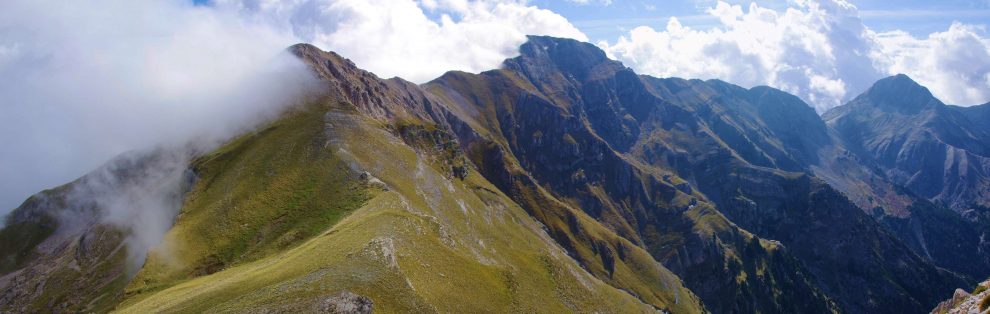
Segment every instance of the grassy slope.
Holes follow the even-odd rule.
[[[641,312],[651,308],[630,295],[613,288],[585,272],[548,237],[539,224],[473,170],[462,180],[451,180],[428,161],[373,121],[351,113],[332,112],[325,116],[326,107],[313,108],[291,116],[256,134],[243,137],[198,163],[201,180],[196,184],[178,221],[162,246],[170,250],[171,255],[154,254],[129,289],[129,298],[117,309],[123,312],[216,312],[254,309],[305,310],[321,297],[346,289],[373,299],[376,312],[438,311],[443,312],[560,312],[564,311]],[[358,168],[380,178],[389,188],[382,190],[353,179]],[[321,155],[326,165],[305,167],[303,172],[294,175],[292,164]],[[340,178],[340,183],[317,187],[307,194],[308,178]],[[661,305],[682,312],[698,312],[697,303]],[[313,143],[324,131],[323,119],[331,121],[327,128],[332,138]],[[288,147],[310,147],[314,152],[294,154]],[[325,203],[298,195],[328,195]],[[293,215],[322,218],[310,225]],[[221,271],[197,277],[202,269]],[[299,240],[282,242],[289,233]],[[282,209],[278,204],[305,204]],[[281,227],[271,226],[283,216]],[[276,171],[270,178],[262,170]],[[286,163],[265,167],[282,159]],[[351,212],[352,204],[364,204]],[[316,231],[334,225],[324,232]]]
[[[316,107],[293,113],[257,132],[243,136],[213,153],[195,160],[193,166],[200,178],[189,194],[175,225],[167,234],[163,245],[150,254],[146,265],[129,287],[128,294],[137,294],[158,289],[192,277],[209,274],[239,263],[254,260],[293,246],[323,231],[348,212],[360,206],[367,198],[364,191],[350,176],[347,165],[325,149],[321,118]]]

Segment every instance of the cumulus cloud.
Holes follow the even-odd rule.
[[[611,0],[568,0],[566,1],[571,2],[580,5],[586,5],[594,3],[597,3],[606,6],[610,5],[614,2]]]
[[[7,0],[0,3],[0,123],[0,215],[5,214],[33,193],[60,185],[87,174],[70,196],[78,203],[101,209],[96,221],[117,225],[133,232],[127,240],[134,261],[159,240],[171,224],[179,205],[176,199],[189,158],[273,117],[312,86],[312,76],[303,64],[283,50],[296,42],[309,42],[348,57],[382,76],[402,76],[421,83],[448,70],[480,71],[497,67],[503,59],[515,55],[526,34],[544,34],[588,40],[584,35],[558,14],[528,5],[525,1],[411,0],[216,0],[200,6],[185,0],[136,1],[118,0],[67,2],[48,0]],[[115,167],[151,150],[164,157],[143,164],[139,177],[125,182],[113,177]],[[126,152],[132,152],[100,168],[107,160]]]
[[[752,3],[746,8],[720,1],[706,11],[718,20],[718,26],[708,30],[698,30],[683,26],[676,18],[671,18],[663,31],[644,26],[637,27],[614,42],[598,43],[607,52],[640,72],[653,75],[724,80],[745,86],[769,85],[797,95],[821,112],[841,104],[860,93],[881,77],[898,73],[906,73],[931,88],[936,95],[951,103],[974,104],[987,101],[987,41],[975,27],[957,24],[944,33],[933,34],[926,39],[919,39],[903,32],[879,34],[865,26],[855,6],[843,0],[795,0],[787,10],[774,10]]]
[[[0,4],[0,78],[5,83],[0,86],[0,178],[0,214],[10,210],[32,193],[69,181],[122,152],[156,145],[206,137],[223,138],[279,105],[272,105],[293,92],[301,69],[279,55],[285,46],[304,41],[340,53],[381,76],[399,76],[422,83],[449,70],[480,71],[498,67],[503,59],[513,56],[528,33],[588,39],[560,15],[528,5],[525,1],[411,0],[311,0],[291,1],[217,0],[198,7],[190,1],[141,1],[105,0],[81,3],[13,0]]]
[[[7,212],[32,193],[70,181],[123,152],[163,144],[176,144],[196,139],[203,142],[222,139],[272,113],[282,101],[297,92],[308,75],[303,65],[282,51],[295,40],[262,26],[243,22],[236,16],[176,2],[97,1],[64,3],[60,2],[11,0],[5,2],[0,10],[0,80],[0,156],[0,212]]]
[[[315,81],[306,67],[283,49],[295,39],[263,26],[245,22],[235,15],[194,7],[192,3],[115,1],[59,2],[10,0],[3,3],[0,13],[0,129],[0,214],[13,209],[30,194],[71,181],[124,152],[170,146],[168,158],[143,165],[136,177],[123,182],[112,169],[128,157],[123,157],[80,180],[69,193],[66,208],[55,208],[68,233],[95,223],[108,223],[129,232],[125,241],[131,262],[138,263],[170,226],[180,203],[177,193],[190,155],[209,148],[274,116]],[[90,219],[77,219],[88,214]]]
[[[645,26],[637,27],[614,43],[599,43],[611,54],[639,71],[652,75],[712,79],[716,78],[746,86],[770,85],[798,95],[821,110],[838,105],[852,92],[859,92],[864,85],[883,76],[874,68],[869,58],[877,44],[857,16],[855,7],[841,0],[825,4],[809,1],[796,2],[797,7],[781,12],[751,4],[745,11],[742,6],[719,2],[706,12],[718,19],[721,26],[710,30],[697,30],[682,26],[676,18],[671,18],[664,30],[659,31]]]
[[[990,101],[990,40],[984,37],[985,31],[983,27],[953,23],[947,31],[933,33],[923,39],[916,38],[905,32],[897,31],[878,34],[878,38],[881,43],[881,53],[875,57],[894,73],[905,73],[929,88],[944,101],[954,104],[967,105],[984,103]]]
[[[216,6],[235,10],[289,30],[302,41],[308,42],[326,50],[332,50],[355,61],[357,65],[384,77],[399,76],[415,82],[424,82],[439,76],[450,69],[475,72],[495,68],[506,58],[515,54],[527,35],[547,35],[587,40],[586,36],[561,16],[553,12],[528,5],[525,1],[512,1],[424,0],[419,2],[411,0],[322,0],[255,2],[239,0],[216,0]]]

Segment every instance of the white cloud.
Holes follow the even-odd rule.
[[[434,78],[449,70],[479,71],[497,68],[505,58],[514,56],[527,35],[548,35],[586,40],[586,36],[558,14],[531,6],[522,1],[501,1],[431,0],[418,2],[410,0],[315,0],[254,3],[238,0],[219,0],[216,5],[226,8],[235,8],[257,19],[263,19],[290,30],[297,37],[321,48],[337,52],[355,61],[357,65],[384,77],[399,76],[415,82],[424,82]],[[440,18],[432,19],[426,14],[434,14]]]
[[[945,102],[964,105],[980,104],[990,101],[990,40],[982,36],[986,30],[975,26],[953,23],[947,31],[930,34],[926,39],[919,39],[900,31],[877,34],[883,51],[876,56],[891,72],[907,74],[930,89]]]
[[[82,3],[10,0],[3,3],[0,13],[0,77],[0,159],[0,214],[10,210],[32,193],[70,181],[122,152],[162,144],[177,144],[194,139],[218,139],[252,123],[261,115],[273,111],[281,100],[296,89],[308,74],[302,64],[282,53],[283,48],[295,40],[264,26],[245,22],[233,15],[174,2],[97,1]]]
[[[400,76],[420,83],[450,70],[478,71],[497,68],[504,59],[515,55],[526,34],[543,34],[587,40],[585,36],[560,15],[528,5],[525,1],[411,0],[215,0],[208,6],[196,6],[185,0],[144,1],[102,0],[82,3],[53,1],[8,0],[0,4],[0,82],[0,159],[0,215],[13,208],[32,193],[70,181],[124,151],[204,137],[202,133],[230,134],[231,127],[240,127],[266,110],[295,82],[284,78],[304,72],[270,66],[284,48],[296,42],[309,42],[355,60],[358,65],[385,77]]]
[[[929,86],[937,96],[950,103],[973,104],[987,101],[987,42],[974,27],[956,24],[946,32],[933,34],[928,39],[918,39],[902,32],[878,34],[864,25],[855,6],[843,0],[795,0],[787,10],[772,10],[753,3],[748,8],[719,1],[707,13],[719,20],[718,28],[698,30],[683,26],[673,17],[662,31],[641,25],[613,42],[599,42],[600,46],[613,56],[642,73],[660,76],[677,76],[690,78],[721,79],[745,86],[768,85],[796,94],[820,111],[839,105],[860,93],[881,77],[902,72]]]
[[[613,0],[568,0],[566,1],[571,2],[580,5],[586,5],[594,3],[597,3],[606,6],[613,4]]]
[[[526,34],[543,34],[588,40],[562,16],[527,5],[524,1],[410,0],[268,0],[218,1],[208,6],[194,6],[191,1],[179,0],[148,1],[104,0],[65,2],[51,0],[6,0],[0,3],[0,120],[0,216],[6,213],[32,194],[73,180],[124,152],[159,147],[181,147],[144,171],[139,181],[122,185],[105,175],[107,167],[97,172],[96,178],[82,183],[72,194],[75,199],[101,204],[104,209],[99,219],[135,232],[126,240],[136,260],[168,230],[178,205],[173,198],[190,153],[207,149],[271,117],[311,86],[312,76],[303,64],[283,51],[296,42],[310,42],[354,59],[358,64],[384,76],[399,75],[422,83],[448,70],[478,71],[496,68],[503,59],[515,55]],[[429,19],[426,14],[439,14],[439,22]]]
[[[72,2],[6,0],[0,7],[0,110],[0,214],[8,212],[33,193],[71,181],[124,152],[163,146],[175,146],[174,156],[187,157],[191,151],[206,149],[274,115],[314,81],[307,67],[283,50],[295,40],[264,25],[243,21],[236,15],[176,2],[138,2],[123,0]],[[178,207],[175,195],[187,159],[177,159],[145,168],[136,184],[108,185],[109,176],[101,175],[79,184],[69,197],[102,205],[97,219],[133,231],[125,240],[132,262],[139,262],[147,248],[156,243],[171,224]],[[72,220],[63,225],[72,227]]]

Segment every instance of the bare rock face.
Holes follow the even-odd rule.
[[[367,314],[372,313],[373,305],[373,301],[367,297],[358,295],[348,291],[343,291],[336,294],[328,296],[317,302],[314,306],[313,311],[319,313],[346,314]]]
[[[972,294],[961,289],[956,290],[952,298],[939,304],[931,313],[936,314],[967,314],[990,313],[990,286],[990,279],[977,286]]]
[[[931,259],[954,267],[957,256],[929,243],[965,243],[952,252],[976,251],[976,245],[959,239],[978,239],[974,232],[949,233],[958,228],[929,228],[928,220],[916,219],[917,229],[904,228],[906,235],[924,234],[916,248],[928,247],[932,259],[924,258],[845,196],[877,181],[887,182],[845,147],[842,138],[799,98],[766,87],[747,89],[724,82],[653,78],[639,75],[608,58],[594,45],[546,37],[533,37],[520,48],[520,56],[506,61],[502,70],[477,74],[451,73],[425,85],[426,89],[452,101],[450,110],[479,127],[478,134],[494,134],[493,143],[505,143],[501,153],[471,154],[483,175],[512,196],[517,181],[533,180],[553,195],[559,195],[632,242],[639,243],[686,282],[712,312],[781,312],[920,313],[936,305],[947,291],[971,284],[957,274],[941,269]],[[767,248],[758,241],[742,242],[743,235],[717,222],[726,219],[756,236],[779,241],[778,256],[761,261]],[[507,156],[516,160],[527,178],[507,179],[486,156]],[[605,267],[621,259],[611,259],[613,251],[591,245]],[[467,151],[493,146],[466,138],[459,139]],[[725,216],[695,220],[707,207]],[[879,199],[884,189],[875,189],[859,199]],[[579,247],[564,236],[555,237],[566,248]],[[765,273],[766,279],[743,278],[743,274]],[[695,230],[712,230],[714,236],[698,237]],[[767,269],[745,269],[757,264],[767,265]],[[542,221],[551,228],[565,225]],[[731,259],[739,252],[740,263]],[[525,196],[516,200],[525,205]],[[838,155],[846,161],[833,161]]]
[[[701,189],[691,185],[692,179],[667,171],[671,165],[638,160],[643,144],[674,142],[684,138],[670,135],[676,133],[690,136],[695,148],[705,141],[692,137],[706,129],[691,110],[671,104],[641,77],[619,63],[607,59],[599,48],[578,41],[533,36],[520,49],[520,56],[506,61],[502,70],[478,74],[450,73],[425,85],[426,90],[444,95],[438,98],[460,100],[449,104],[478,134],[493,135],[490,144],[481,139],[461,137],[460,142],[484,176],[530,211],[550,229],[551,236],[577,257],[584,246],[595,255],[577,258],[587,267],[602,267],[604,280],[609,280],[624,260],[623,247],[569,236],[582,233],[576,219],[553,220],[563,215],[548,214],[546,204],[531,201],[539,192],[525,192],[527,182],[565,200],[629,241],[640,245],[661,263],[683,279],[712,312],[780,312],[825,313],[838,311],[835,304],[823,294],[801,263],[781,247],[769,248],[766,242],[730,224]],[[664,126],[695,127],[686,132],[659,130]],[[741,274],[758,272],[767,279],[751,280]],[[680,165],[692,169],[696,166],[686,159]],[[727,148],[716,152],[731,156]],[[716,178],[720,173],[713,172],[704,174]],[[751,267],[758,264],[767,266],[759,270]],[[512,166],[504,166],[500,161],[508,160]],[[724,165],[721,159],[711,164]]]

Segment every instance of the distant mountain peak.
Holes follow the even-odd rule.
[[[902,74],[897,75],[885,78],[878,81],[868,90],[858,98],[866,97],[871,103],[881,108],[915,112],[927,108],[942,105],[940,101],[933,96],[929,89],[921,85],[906,75]]]
[[[330,73],[325,73],[328,69],[335,68],[339,68],[335,73],[344,70],[348,72],[365,72],[357,67],[351,60],[347,59],[332,51],[325,51],[313,45],[306,43],[299,43],[289,47],[287,50],[304,62],[310,64],[318,74],[325,78],[329,78]]]
[[[928,89],[921,85],[905,74],[898,74],[881,79],[875,82],[872,89],[904,88],[914,90],[918,92],[925,92],[930,95]]]
[[[521,56],[529,58],[539,58],[560,59],[561,54],[567,54],[580,56],[583,62],[594,64],[606,62],[610,61],[603,50],[592,44],[571,39],[546,36],[541,36],[529,35],[526,42],[520,48],[520,52]]]
[[[509,68],[521,69],[530,68],[531,72],[543,72],[536,69],[545,70],[549,68],[554,68],[562,73],[570,74],[578,79],[582,79],[596,72],[603,65],[612,71],[626,68],[620,62],[609,59],[603,50],[592,44],[572,39],[529,35],[527,41],[519,48],[520,56],[506,60],[505,65]]]

